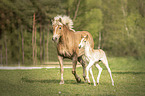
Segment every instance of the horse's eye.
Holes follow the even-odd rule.
[[[85,40],[84,42],[86,42]]]
[[[58,28],[61,29],[61,27]]]

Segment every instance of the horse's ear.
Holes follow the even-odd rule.
[[[53,23],[53,21],[55,20],[51,19],[52,25]]]

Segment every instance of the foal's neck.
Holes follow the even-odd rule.
[[[90,44],[87,40],[85,47],[85,54],[87,55],[91,53],[92,51],[93,53],[93,49],[92,49]]]

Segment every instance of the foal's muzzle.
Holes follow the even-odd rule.
[[[52,37],[52,40],[55,42],[57,42],[58,38],[56,37]]]
[[[81,49],[81,46],[79,46],[79,49]]]

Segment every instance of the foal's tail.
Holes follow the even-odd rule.
[[[104,52],[103,56],[103,60],[101,61],[105,64],[106,68],[108,65],[109,67],[108,62],[105,52],[103,51]]]

